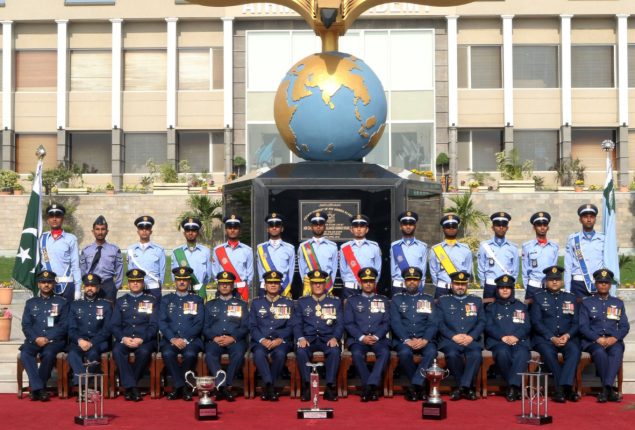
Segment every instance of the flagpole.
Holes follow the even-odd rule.
[[[618,247],[616,228],[616,206],[613,177],[612,160],[612,153],[616,146],[613,141],[608,139],[601,142],[601,148],[606,152],[606,179],[603,194],[603,231],[604,235],[603,266],[614,272],[614,282],[611,287],[610,293],[613,297],[617,295],[617,286],[619,286],[621,276],[620,275]]]
[[[40,198],[38,204],[38,215],[37,237],[36,266],[35,264],[36,271],[39,266],[41,253],[42,220],[42,203],[42,175],[43,165],[44,159],[47,154],[46,150],[42,144],[36,150],[35,154],[38,159],[38,163],[36,169],[36,177],[40,176],[39,179],[35,179],[33,185],[39,187],[38,193]]]

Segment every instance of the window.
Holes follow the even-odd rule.
[[[57,143],[57,136],[54,134],[15,134],[16,154],[16,172],[23,174],[34,172],[38,161],[34,154],[40,145],[44,147],[48,155],[44,159],[43,169],[51,169],[57,167],[56,147]]]
[[[558,88],[558,48],[555,46],[530,46],[516,45],[513,49],[514,71],[513,69],[514,85],[515,88]]]
[[[606,167],[605,155],[600,146],[601,142],[608,139],[616,142],[616,129],[589,129],[573,128],[571,138],[571,158],[579,158],[585,166],[587,171],[605,171]],[[619,150],[613,152],[613,165],[616,166],[616,155]]]
[[[247,127],[248,151],[248,170],[252,170],[264,167],[272,167],[279,164],[290,162],[290,151],[285,144],[280,136],[275,124],[249,124]]]
[[[16,91],[55,91],[57,86],[57,58],[56,51],[50,50],[25,50],[25,51],[15,51],[15,65],[16,75],[15,79]]]
[[[205,49],[183,49],[178,52],[179,90],[194,90],[205,91],[223,88],[223,48],[209,48]]]
[[[69,136],[69,142],[71,157],[71,163],[80,167],[84,173],[111,173],[112,169],[112,136],[111,132],[71,132]]]
[[[495,46],[459,46],[458,51],[458,81],[459,87],[466,88],[502,88],[502,66],[501,47],[497,45]]]
[[[65,5],[113,5],[115,4],[115,0],[65,0]]]
[[[471,133],[468,131],[459,131],[457,134],[457,169],[460,171],[467,171],[471,170]]]
[[[386,166],[390,165],[390,130],[387,124],[379,141],[375,147],[363,160],[367,163],[372,163]]]
[[[397,124],[393,123],[391,126],[391,165],[409,170],[413,169],[424,170],[432,170],[433,139],[433,132],[434,128],[433,124]]]
[[[541,171],[553,170],[558,158],[558,139],[559,135],[557,130],[514,130],[514,148],[517,149],[521,162],[528,160],[534,160],[534,170]]]
[[[148,169],[146,165],[147,161],[151,160],[158,164],[164,164],[167,160],[167,135],[164,133],[126,133],[124,137],[125,147],[125,173],[147,173]]]
[[[111,54],[109,51],[71,51],[70,56],[70,87],[71,91],[110,91],[112,87],[111,75],[112,77]]]
[[[606,46],[596,45],[594,46],[572,46],[572,87],[577,88],[610,88],[614,87],[614,47],[611,45]]]
[[[224,172],[224,132],[193,131],[180,131],[178,134],[178,161],[187,160],[191,168],[191,171],[196,173],[213,172]]]
[[[635,45],[628,45],[628,82],[629,82],[628,86],[631,88],[635,88]]]
[[[124,52],[124,91],[166,91],[166,52],[163,50],[129,50]]]
[[[480,171],[496,171],[495,153],[503,150],[503,131],[500,129],[475,129],[470,131],[466,130],[460,131],[458,137],[459,151],[459,170],[463,167],[465,167],[465,163],[460,158],[469,152],[471,155],[470,166],[470,170],[477,172]]]

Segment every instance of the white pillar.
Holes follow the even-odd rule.
[[[503,82],[504,104],[504,122],[506,126],[513,126],[514,124],[513,72],[513,28],[512,23],[513,15],[502,15],[503,39]]]
[[[167,26],[167,77],[166,100],[167,105],[166,114],[166,128],[172,128],[176,127],[176,111],[177,95],[176,91],[177,83],[177,24],[178,18],[166,18]]]
[[[57,26],[57,105],[56,109],[57,115],[57,129],[66,129],[67,125],[67,68],[68,46],[67,32],[68,20],[56,20]]]
[[[562,124],[565,125],[567,124],[572,125],[572,97],[571,84],[572,80],[571,69],[571,20],[574,15],[560,15],[561,21],[561,94],[562,116]]]
[[[448,70],[448,127],[455,127],[458,123],[458,52],[457,29],[457,24],[458,16],[446,16],[447,24],[447,40]]]
[[[13,21],[1,21],[2,25],[2,31],[3,39],[2,48],[2,129],[13,129],[13,54],[14,48],[12,30]]]
[[[112,101],[111,110],[112,124],[113,128],[121,128],[122,94],[122,19],[111,19],[112,27],[112,89],[111,87]]]
[[[618,67],[618,104],[619,108],[618,117],[620,126],[628,125],[629,121],[629,93],[628,70],[628,14],[619,14],[617,17],[617,29],[618,35],[617,39],[618,43],[617,49]]]
[[[224,80],[223,84],[224,92],[224,123],[225,127],[233,128],[233,23],[234,17],[222,17],[223,25],[223,76]]]

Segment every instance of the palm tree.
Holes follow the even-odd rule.
[[[471,199],[471,192],[467,192],[463,194],[449,198],[455,205],[444,209],[444,213],[454,213],[460,217],[461,221],[459,234],[463,236],[469,236],[469,229],[487,225],[489,218],[486,214],[476,209],[472,200]]]
[[[187,202],[188,210],[180,214],[176,221],[177,231],[180,227],[180,224],[183,219],[189,217],[195,217],[200,219],[202,224],[202,228],[200,232],[200,241],[209,245],[214,245],[218,241],[215,233],[220,230],[220,222],[222,219],[222,199],[211,200],[207,195],[192,195]]]

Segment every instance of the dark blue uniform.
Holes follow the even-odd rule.
[[[370,385],[379,386],[382,374],[390,358],[390,341],[387,336],[390,329],[389,302],[385,295],[360,293],[349,298],[344,308],[344,325],[348,334],[347,345],[352,355],[352,360],[364,386]],[[369,372],[366,362],[366,356],[367,352],[373,352],[377,358],[373,366],[372,372]],[[378,341],[372,345],[366,345],[360,340],[367,335],[372,336]]]
[[[440,312],[439,333],[439,349],[444,352],[448,368],[460,387],[469,388],[474,386],[474,381],[482,361],[480,338],[483,332],[485,324],[485,316],[481,298],[473,295],[467,295],[462,298],[452,295],[439,297],[438,307]],[[465,347],[453,341],[452,337],[458,334],[466,334],[472,337],[473,341]]]
[[[162,337],[160,344],[161,354],[168,372],[173,379],[173,387],[177,389],[185,386],[184,376],[186,371],[195,369],[198,353],[203,350],[203,343],[200,337],[202,332],[205,315],[203,298],[195,294],[187,293],[181,294],[177,292],[166,295],[162,297],[160,309],[159,327]],[[184,349],[179,349],[169,341],[176,339],[184,339],[187,343]],[[182,354],[182,367],[178,362],[178,354]]]
[[[151,355],[156,349],[156,338],[158,330],[158,313],[156,301],[153,295],[141,293],[137,295],[129,293],[117,299],[111,321],[111,331],[114,337],[113,355],[119,371],[122,386],[127,389],[135,388],[137,383],[141,378],[150,361]],[[137,348],[130,348],[122,343],[123,337],[139,338],[144,342]],[[128,359],[130,351],[135,353],[135,364],[130,364]]]
[[[69,344],[68,360],[73,371],[73,378],[74,384],[78,384],[78,379],[76,375],[81,374],[86,372],[86,367],[83,365],[84,361],[93,362],[95,361],[100,362],[102,353],[109,350],[110,330],[110,322],[112,314],[112,303],[104,299],[97,299],[89,300],[85,298],[81,300],[72,302],[70,306],[68,328]],[[83,351],[79,346],[80,339],[91,342],[92,346],[87,351]],[[89,368],[89,371],[94,372],[101,366],[94,366],[94,368]]]
[[[256,298],[252,303],[249,315],[249,323],[252,351],[257,369],[264,383],[273,385],[284,367],[287,354],[293,349],[293,336],[292,321],[293,301],[280,295],[273,303],[266,297]],[[279,338],[283,340],[281,344],[271,350],[264,347],[260,342],[264,339],[274,340]],[[272,360],[269,365],[268,356]]]
[[[207,341],[205,345],[206,362],[213,376],[221,369],[220,360],[222,353],[228,353],[230,362],[226,372],[226,386],[232,386],[236,370],[242,365],[246,348],[246,340],[248,333],[248,304],[235,296],[225,300],[221,296],[205,304],[206,313],[203,334]],[[231,336],[236,342],[223,348],[215,342],[213,338],[224,335]]]
[[[521,378],[518,373],[527,371],[527,363],[530,358],[530,342],[529,337],[531,329],[529,314],[526,304],[513,298],[505,299],[500,298],[497,293],[497,299],[486,307],[486,323],[485,327],[486,339],[485,345],[492,353],[496,363],[508,385],[521,387]],[[515,336],[519,341],[514,345],[510,345],[502,341],[503,336]]]
[[[310,344],[304,348],[298,347],[296,351],[299,370],[304,383],[308,383],[311,369],[306,365],[311,359],[313,352],[318,351],[324,352],[325,358],[326,384],[335,384],[339,367],[341,352],[339,346],[327,347],[327,342],[334,337],[340,343],[344,330],[341,300],[335,297],[321,296],[318,300],[313,295],[300,298],[296,301],[293,317],[293,327],[295,340],[305,339]]]
[[[601,379],[603,386],[613,386],[618,371],[622,362],[624,351],[624,339],[630,330],[630,326],[626,314],[624,304],[620,299],[610,296],[604,299],[596,295],[584,299],[580,307],[579,328],[582,338],[582,348],[591,354]],[[618,341],[607,349],[596,343],[600,337],[615,337]]]
[[[579,308],[574,295],[561,290],[554,292],[546,290],[535,295],[533,304],[530,309],[530,316],[532,327],[532,340],[535,350],[540,353],[541,357],[553,374],[556,386],[572,386],[581,353],[578,336],[579,324]],[[566,334],[571,337],[563,347],[556,347],[550,339],[555,336],[559,337]],[[562,366],[558,363],[558,353],[563,353],[564,361]]]
[[[48,298],[42,297],[34,297],[26,301],[22,319],[22,329],[25,336],[25,343],[20,346],[22,362],[29,378],[29,383],[32,391],[44,389],[56,362],[56,355],[63,350],[66,344],[68,323],[68,301],[61,296],[52,296]],[[39,337],[46,337],[50,342],[41,347],[34,342]],[[39,353],[41,357],[41,362],[38,370],[36,358]]]

